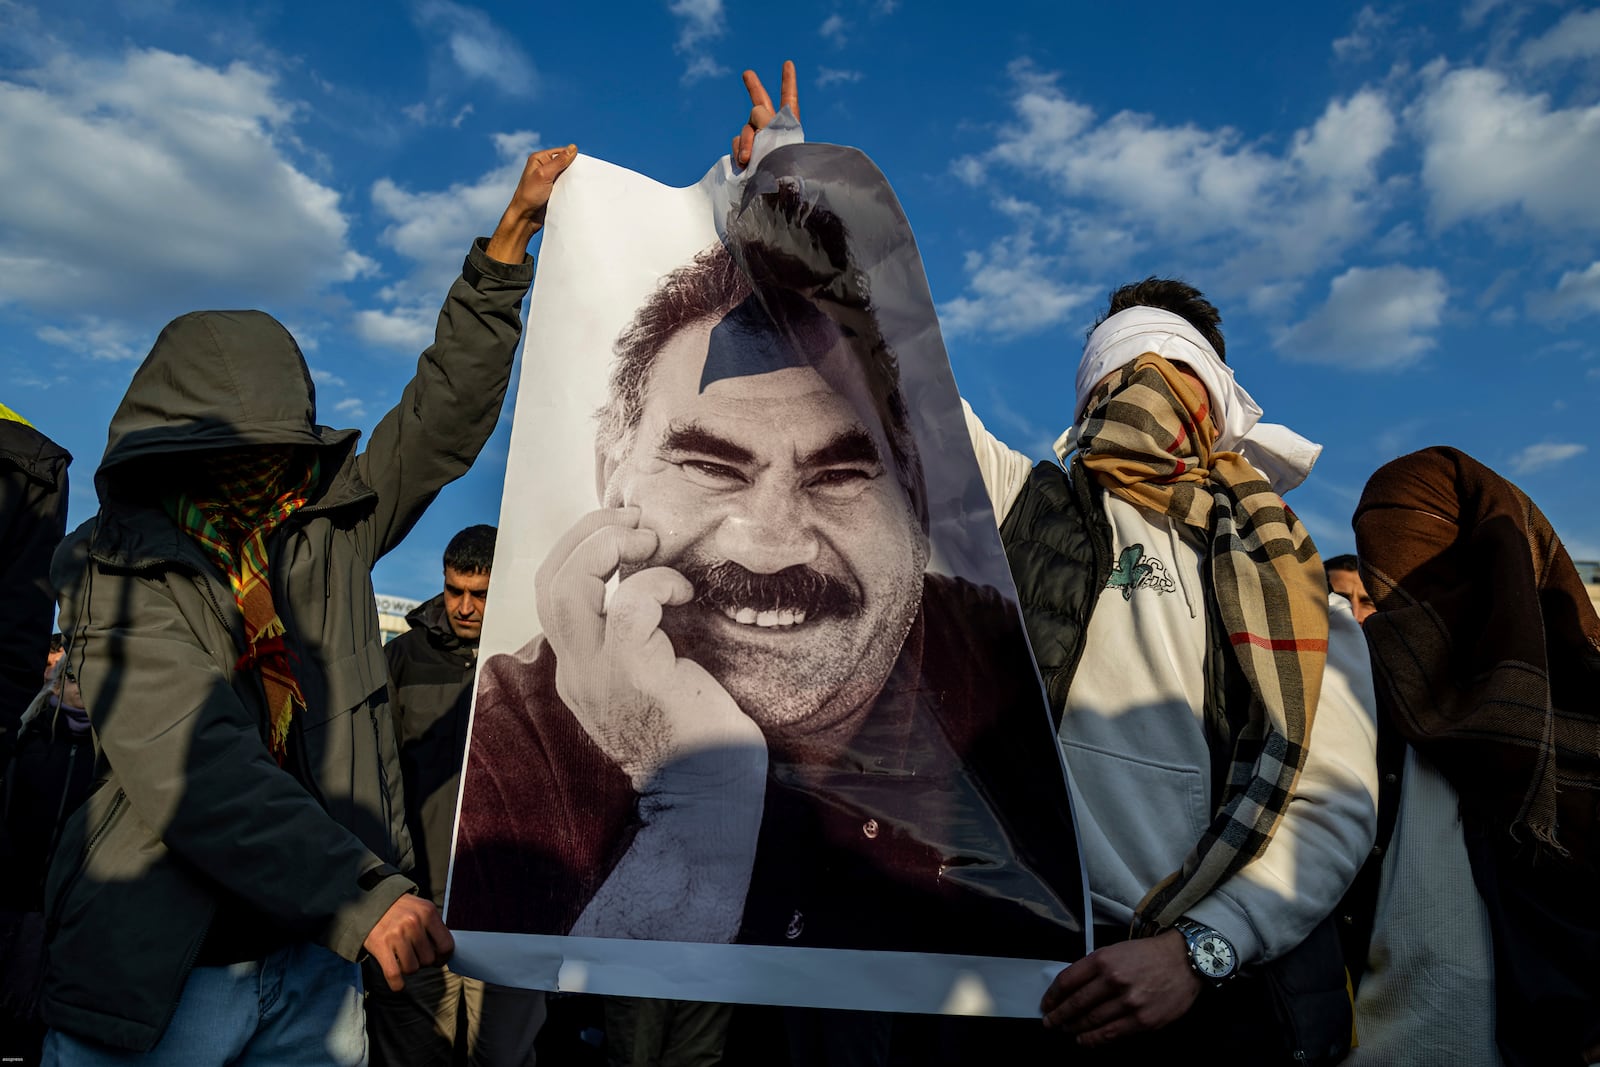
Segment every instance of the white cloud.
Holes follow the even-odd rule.
[[[1414,115],[1424,143],[1422,180],[1430,195],[1432,215],[1440,225],[1515,209],[1543,226],[1600,229],[1600,198],[1594,195],[1595,174],[1600,173],[1600,106],[1553,108],[1547,95],[1532,95],[1512,87],[1503,73],[1480,68],[1464,68],[1442,74],[1424,93]]]
[[[1385,100],[1376,92],[1366,89],[1345,100],[1333,100],[1310,129],[1297,131],[1288,161],[1299,164],[1308,179],[1359,188],[1373,185],[1377,161],[1395,140],[1396,124]]]
[[[1462,24],[1469,29],[1474,29],[1481,25],[1488,15],[1496,9],[1505,5],[1508,0],[1472,0],[1462,8]]]
[[[401,114],[410,122],[419,126],[448,126],[453,129],[459,129],[467,117],[474,113],[475,109],[471,102],[457,107],[446,99],[431,101],[421,101],[401,108]]]
[[[964,156],[957,159],[951,164],[951,170],[957,179],[970,186],[976,186],[981,184],[986,176],[987,170],[982,160],[974,156]]]
[[[728,69],[707,54],[688,56],[685,69],[680,78],[681,84],[688,85],[705,79],[720,77],[729,73]]]
[[[814,82],[818,88],[840,83],[849,84],[861,81],[864,76],[859,70],[836,69],[825,67],[818,67]]]
[[[374,184],[370,195],[378,214],[389,221],[379,240],[415,264],[410,274],[383,287],[378,294],[388,307],[361,310],[354,319],[357,333],[372,344],[415,352],[430,342],[439,303],[457,273],[466,251],[465,235],[478,233],[498,219],[515,188],[528,154],[538,146],[539,134],[527,130],[494,136],[493,140],[500,163],[473,181],[453,184],[445,190],[413,192],[384,177]]]
[[[1397,139],[1398,123],[1384,95],[1370,88],[1330,102],[1315,122],[1278,143],[1250,140],[1235,128],[1163,123],[1149,115],[1126,111],[1102,118],[1090,107],[1065,95],[1056,78],[1019,62],[1012,65],[1014,118],[987,151],[955,160],[951,171],[962,181],[979,188],[1042,183],[1050,188],[1049,212],[1078,222],[1069,229],[1062,262],[1110,262],[1113,249],[1162,248],[1165,272],[1197,262],[1220,278],[1223,293],[1292,292],[1300,279],[1322,271],[1372,231],[1390,194],[1378,166]],[[1101,234],[1114,236],[1116,247],[1093,243]]]
[[[408,353],[421,352],[431,341],[438,309],[420,305],[406,305],[385,310],[365,309],[356,313],[353,323],[356,334],[364,340],[376,346],[396,349]]]
[[[342,399],[333,405],[335,411],[350,418],[363,418],[366,414],[366,409],[363,401],[354,397]]]
[[[1027,237],[1016,237],[994,243],[987,253],[968,251],[963,266],[968,277],[967,294],[941,305],[938,311],[941,328],[949,335],[978,334],[1002,338],[1023,335],[1061,325],[1077,309],[1100,294],[1097,287],[1065,285],[1052,279],[1059,267],[1050,258],[1036,253]]]
[[[688,50],[704,40],[721,36],[725,31],[725,15],[722,0],[673,0],[668,6],[670,13],[681,20],[678,48]]]
[[[1337,59],[1347,61],[1357,60],[1370,56],[1375,50],[1381,39],[1387,35],[1394,22],[1393,15],[1378,12],[1369,4],[1358,12],[1350,34],[1332,41],[1332,49]]]
[[[706,78],[723,75],[728,72],[704,49],[705,43],[725,35],[726,23],[723,0],[672,0],[667,9],[679,21],[679,34],[675,49],[686,58],[686,68],[680,80],[687,85]]]
[[[129,361],[143,358],[149,338],[137,330],[119,322],[109,322],[94,316],[85,316],[74,325],[66,327],[51,325],[38,330],[35,335],[46,343],[103,361]]]
[[[1519,58],[1528,65],[1541,65],[1600,56],[1600,9],[1570,12],[1557,24],[1540,36],[1524,43],[1519,52]]]
[[[843,46],[847,38],[846,32],[847,24],[842,15],[835,13],[827,17],[819,28],[819,34],[833,43],[836,47]]]
[[[447,0],[422,0],[413,7],[414,21],[430,40],[443,49],[456,69],[470,80],[483,82],[508,95],[523,96],[535,93],[538,83],[537,71],[532,61],[518,45],[510,32],[499,26],[483,11]]]
[[[1575,457],[1587,451],[1587,445],[1576,443],[1540,443],[1527,446],[1515,454],[1509,462],[1509,468],[1514,475],[1520,476],[1538,472]]]
[[[1600,313],[1600,260],[1596,260],[1585,269],[1564,272],[1553,291],[1535,296],[1530,302],[1531,309],[1537,313],[1553,318],[1567,318]]]
[[[1430,333],[1438,326],[1448,293],[1439,270],[1388,265],[1380,268],[1351,268],[1332,280],[1327,301],[1304,320],[1278,333],[1274,347],[1290,361],[1325,363],[1356,370],[1395,370],[1414,364],[1436,343]]]
[[[374,264],[347,246],[348,224],[337,192],[302,171],[289,153],[297,105],[279,96],[273,76],[240,61],[219,69],[173,53],[153,49],[129,52],[117,60],[99,61],[63,53],[36,70],[0,80],[0,301],[51,309],[96,307],[103,313],[175,313],[210,304],[253,305],[301,300],[325,286],[369,273]]]

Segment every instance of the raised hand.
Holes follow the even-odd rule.
[[[743,129],[733,138],[731,155],[734,161],[740,167],[748,166],[756,133],[771,123],[778,113],[773,107],[769,96],[762,83],[753,70],[746,70],[743,74],[744,84],[750,96],[752,106],[749,118]],[[792,61],[785,61],[782,70],[780,89],[780,107],[788,107],[798,120],[799,112],[796,71]]]
[[[639,525],[639,508],[604,508],[582,517],[553,548],[535,577],[536,606],[545,637],[557,657],[556,691],[597,745],[627,774],[636,792],[646,795],[664,788],[657,777],[695,752],[713,749],[746,751],[759,760],[766,750],[760,730],[713,677],[699,664],[677,657],[667,635],[659,628],[664,608],[689,603],[696,595],[690,581],[668,567],[645,567],[622,580],[606,604],[605,584],[622,567],[644,564],[658,548],[656,533]]]
[[[507,263],[522,263],[530,239],[542,226],[554,183],[577,156],[576,145],[569,145],[564,148],[540,150],[529,155],[515,191],[486,249],[491,258]]]

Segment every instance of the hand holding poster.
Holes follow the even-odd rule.
[[[735,177],[725,160],[696,187],[674,190],[586,157],[575,162],[552,202],[532,303],[495,568],[497,594],[486,622],[447,907],[461,970],[500,983],[649,996],[897,1010],[1033,1014],[1049,978],[1084,951],[1085,894],[1064,773],[910,229],[884,177],[860,151],[829,145],[784,144],[781,127],[763,133],[750,169]]]

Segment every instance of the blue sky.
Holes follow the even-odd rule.
[[[862,146],[892,179],[916,230],[959,384],[995,432],[1041,457],[1067,417],[1083,332],[1114,285],[1151,274],[1185,276],[1222,308],[1230,361],[1268,415],[1327,445],[1313,478],[1290,497],[1327,555],[1353,548],[1347,518],[1370,471],[1396,455],[1435,443],[1456,444],[1517,481],[1543,506],[1578,558],[1600,558],[1600,511],[1590,466],[1600,457],[1600,9],[1516,0],[1358,5],[1178,4],[987,4],[872,0],[758,5],[709,0],[608,4],[118,2],[0,3],[0,396],[75,453],[72,523],[94,513],[91,479],[112,409],[162,323],[194,307],[262,306],[299,337],[317,377],[321,421],[368,430],[399,392],[470,238],[493,227],[528,149],[564,143],[675,185],[692,183],[724,152],[747,111],[737,72],[751,65],[773,84],[783,58],[798,62],[807,137]],[[421,597],[437,590],[441,546],[458,527],[497,518],[511,408],[472,474],[445,492],[411,538],[378,567],[380,591]]]

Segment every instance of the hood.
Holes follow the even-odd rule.
[[[0,459],[14,466],[30,479],[52,490],[57,489],[72,458],[70,454],[9,409],[0,404]]]
[[[316,424],[314,384],[297,343],[278,321],[262,311],[195,311],[169,322],[134,375],[110,425],[107,447],[94,480],[103,505],[118,467],[154,456],[249,445],[300,445],[338,451],[338,460],[353,447],[358,431],[330,429]],[[324,456],[324,467],[337,466],[334,456]]]

